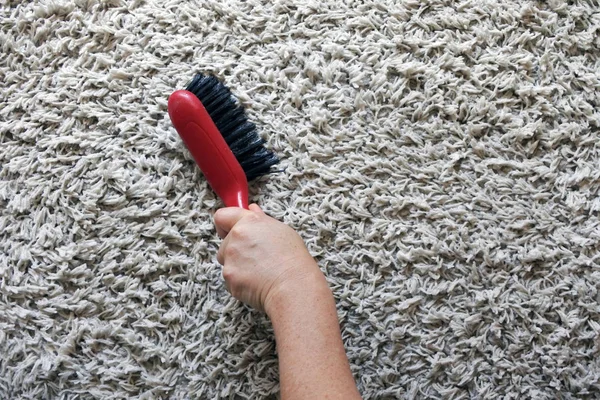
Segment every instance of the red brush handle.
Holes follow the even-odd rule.
[[[170,118],[178,133],[187,147],[212,188],[223,201],[227,207],[239,207],[248,209],[248,186],[245,174],[241,166],[201,102],[192,92],[180,90],[173,93],[168,99],[168,110]]]

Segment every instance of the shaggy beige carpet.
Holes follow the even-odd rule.
[[[252,186],[252,200],[299,231],[324,270],[336,296],[344,340],[357,382],[365,399],[424,398],[457,399],[555,399],[600,398],[600,6],[597,0],[560,1],[421,1],[253,0],[23,1],[0,0],[0,399],[276,398],[278,394],[276,349],[270,324],[264,316],[237,303],[226,293],[215,257],[218,243],[210,216],[220,205],[172,128],[166,112],[167,97],[199,71],[215,74],[230,86],[281,160],[286,172],[263,178]]]

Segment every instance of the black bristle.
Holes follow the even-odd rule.
[[[272,166],[279,162],[279,160],[274,154],[263,147],[256,151],[252,155],[244,157],[244,162],[241,164],[247,176],[251,176],[252,178],[248,178],[249,180],[253,178],[264,175],[269,173]]]
[[[243,124],[246,120],[243,110],[236,109],[232,109],[221,118],[219,123],[217,126],[220,131],[225,132],[229,132],[234,129],[241,124]]]
[[[234,153],[239,153],[241,158],[242,158],[248,154],[251,154],[258,150],[263,146],[265,142],[261,139],[257,137],[254,138],[242,137],[241,138],[232,143],[230,147]]]
[[[196,95],[202,103],[243,169],[248,181],[271,172],[271,167],[279,162],[278,157],[271,151],[264,147],[265,141],[259,137],[255,125],[247,120],[244,110],[236,101],[228,88],[215,77],[197,74],[185,89]]]

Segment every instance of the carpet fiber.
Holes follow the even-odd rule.
[[[92,1],[1,1],[0,9],[0,397],[37,399],[276,398],[278,394],[276,348],[269,320],[231,299],[224,287],[216,257],[218,242],[210,217],[220,205],[171,126],[166,110],[168,94],[184,85],[196,71],[215,74],[230,86],[281,160],[284,172],[255,181],[251,195],[267,212],[297,229],[325,272],[336,297],[344,340],[355,376],[364,399],[413,398],[557,399],[600,398],[600,8],[597,1],[350,1],[326,0]]]

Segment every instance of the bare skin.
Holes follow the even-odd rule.
[[[360,399],[349,365],[342,342],[333,295],[323,275],[298,234],[291,228],[265,214],[257,205],[253,204],[249,210],[231,207],[218,210],[214,218],[219,236],[224,238],[216,258],[223,266],[223,274],[228,291],[239,300],[257,309],[265,311],[273,323],[279,356],[281,396],[282,400],[319,399],[340,399],[347,400]]]

